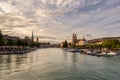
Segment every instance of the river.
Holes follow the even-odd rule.
[[[63,50],[59,48],[47,48],[45,49],[41,49],[25,54],[18,54],[4,55],[0,55],[0,80],[120,80],[120,56],[114,57],[98,57],[86,55],[78,53],[74,53],[66,52]]]

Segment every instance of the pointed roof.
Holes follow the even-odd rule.
[[[37,35],[36,41],[39,42],[39,39]]]
[[[34,34],[32,29],[32,34],[31,39],[33,43],[34,41]]]
[[[32,37],[34,37],[33,30],[32,31]]]

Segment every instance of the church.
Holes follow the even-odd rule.
[[[73,32],[72,38],[72,42],[70,43],[77,45],[78,46],[87,45],[88,43],[86,39],[85,39],[83,35],[83,39],[77,39],[77,35],[74,33]]]

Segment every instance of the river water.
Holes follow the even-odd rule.
[[[97,57],[93,56],[85,55],[79,53],[75,53],[65,52],[64,50],[57,48],[48,48],[44,49],[40,49],[26,54],[22,54],[16,55],[17,54],[7,55],[0,55],[0,80],[120,80],[120,56],[114,57]]]

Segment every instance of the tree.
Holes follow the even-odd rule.
[[[67,48],[68,47],[68,43],[66,39],[63,45],[63,48]]]
[[[17,40],[17,44],[15,45],[20,46],[24,45],[22,44],[24,43],[20,40]]]
[[[7,45],[11,46],[15,45],[14,44],[13,40],[9,39],[11,40],[8,40]]]
[[[72,48],[76,48],[76,45],[74,44],[71,45]]]
[[[107,48],[112,49],[116,48],[120,45],[120,41],[115,39],[111,39],[109,40],[105,40],[103,44],[102,45],[103,48]]]
[[[2,34],[0,34],[0,46],[4,45],[5,43],[4,39],[3,38]]]

